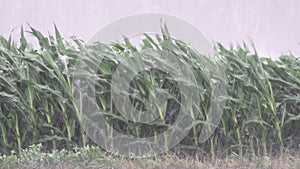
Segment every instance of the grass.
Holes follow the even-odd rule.
[[[127,168],[138,169],[142,169],[146,168],[151,169],[177,169],[203,168],[214,169],[229,168],[252,169],[256,168],[263,169],[294,169],[298,168],[300,161],[299,153],[297,156],[286,154],[280,157],[271,157],[263,156],[265,157],[250,156],[246,158],[238,156],[237,154],[233,154],[223,159],[217,159],[213,160],[208,157],[200,159],[189,157],[180,157],[174,153],[169,153],[149,158],[131,159],[118,157],[107,154],[97,147],[92,146],[88,146],[81,148],[75,148],[70,151],[63,150],[46,153],[41,150],[41,144],[37,144],[22,150],[20,156],[18,156],[14,153],[9,156],[0,156],[0,165],[2,169],[17,168],[24,168],[28,169],[35,168],[86,168],[114,168],[123,169]]]

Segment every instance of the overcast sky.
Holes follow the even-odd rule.
[[[300,1],[296,0],[243,0],[188,0],[186,1],[180,0],[88,0],[81,1],[75,0],[51,0],[47,1],[35,0],[0,0],[0,34],[7,37],[11,34],[16,38],[19,34],[20,26],[28,23],[44,33],[53,32],[53,23],[55,23],[64,37],[69,37],[74,35],[78,36],[87,41],[99,30],[106,25],[116,20],[126,16],[139,13],[152,12],[168,14],[178,17],[187,21],[195,26],[212,42],[221,42],[225,44],[233,44],[253,41],[259,53],[265,56],[277,57],[281,52],[286,53],[290,51],[295,55],[300,56]]]

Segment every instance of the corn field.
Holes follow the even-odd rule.
[[[95,85],[97,103],[101,109],[109,113],[104,114],[107,126],[112,126],[116,130],[123,133],[140,137],[156,136],[172,125],[178,114],[182,97],[179,93],[176,81],[168,73],[153,69],[144,71],[134,78],[130,84],[131,99],[137,109],[142,110],[148,104],[147,100],[155,88],[154,83],[162,88],[169,99],[166,105],[166,110],[159,109],[161,105],[155,105],[161,112],[158,120],[146,124],[129,121],[121,115],[112,105],[110,92],[112,76],[117,67],[123,59],[140,50],[125,37],[123,43],[103,44],[98,42],[88,46],[81,40],[75,37],[68,41],[63,38],[55,26],[55,34],[47,37],[32,27],[27,33],[22,29],[20,35],[20,40],[17,44],[13,39],[0,36],[0,153],[6,154],[13,150],[21,153],[21,149],[37,143],[42,143],[44,151],[95,144],[87,135],[81,125],[83,111],[80,107],[80,103],[74,97],[76,93],[74,83],[76,61],[85,53],[86,57],[84,61],[86,67],[96,66],[98,70]],[[189,63],[196,78],[201,100],[201,104],[194,106],[200,113],[196,115],[191,129],[187,135],[174,149],[191,152],[195,151],[217,156],[227,156],[233,152],[242,155],[248,154],[263,155],[279,154],[288,151],[296,152],[300,150],[300,60],[292,55],[283,55],[276,59],[259,56],[255,49],[252,53],[246,45],[226,48],[220,44],[215,44],[216,60],[198,53],[182,41],[172,39],[166,28],[162,28],[162,36],[158,35],[154,37],[145,34],[141,48],[168,52],[173,54]],[[198,142],[200,132],[206,120],[209,116],[210,99],[214,82],[210,74],[210,70],[218,67],[224,70],[226,79],[225,85],[227,94],[224,98],[225,104],[220,122],[212,136],[204,143]],[[25,33],[35,37],[39,43],[39,47],[34,47],[25,37]],[[102,58],[102,62],[97,62],[94,56],[100,53],[107,53]]]

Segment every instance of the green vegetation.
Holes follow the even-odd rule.
[[[295,169],[299,168],[300,162],[300,156],[285,154],[279,158],[269,157],[261,157],[253,156],[245,158],[241,157],[236,154],[232,154],[226,158],[213,160],[206,158],[202,160],[195,158],[184,158],[172,153],[167,153],[162,155],[149,158],[131,159],[117,157],[102,153],[103,152],[98,146],[88,146],[80,148],[75,147],[71,150],[68,151],[64,149],[57,151],[57,150],[50,153],[46,153],[42,151],[42,144],[35,144],[37,145],[32,145],[27,148],[22,150],[20,155],[18,155],[14,152],[9,156],[0,156],[0,168],[7,169],[12,168],[33,169],[31,168],[40,169],[48,168],[55,169],[71,169],[75,168],[78,169],[97,168],[112,169],[110,168],[125,169],[129,168],[132,169],[182,169],[201,168],[209,169],[207,168],[220,169],[228,168],[255,169],[253,168],[262,169]]]
[[[155,106],[160,112],[160,118],[148,124],[132,122],[126,119],[112,107],[110,92],[112,75],[123,59],[139,51],[126,37],[124,43],[107,44],[97,43],[90,45],[86,45],[80,39],[73,37],[73,41],[69,42],[63,39],[55,26],[55,36],[44,37],[40,32],[33,28],[28,32],[39,41],[39,48],[33,48],[25,38],[23,28],[21,32],[20,43],[14,43],[11,38],[7,39],[0,37],[0,154],[9,154],[12,150],[21,156],[23,149],[31,145],[41,143],[41,150],[45,152],[50,151],[55,152],[63,149],[72,150],[76,147],[84,147],[88,145],[95,145],[86,134],[80,124],[83,112],[80,108],[80,102],[73,97],[76,93],[74,83],[74,70],[78,59],[84,54],[85,58],[83,68],[90,66],[96,66],[98,70],[95,84],[97,103],[103,110],[115,113],[106,113],[105,117],[108,128],[112,127],[117,131],[139,137],[156,136],[172,125],[178,114],[181,99],[188,96],[180,95],[176,81],[185,79],[176,79],[166,72],[162,72],[156,69],[144,71],[135,77],[130,85],[131,99],[137,109],[142,110],[149,104],[147,98],[152,97],[155,88],[154,84],[158,85],[169,98],[165,112],[157,101]],[[200,55],[183,42],[171,38],[166,28],[162,29],[163,36],[150,37],[146,35],[141,46],[142,50],[151,49],[156,51],[170,53],[187,62],[191,67],[197,81],[201,100],[201,104],[192,106],[190,113],[195,119],[191,130],[178,146],[174,147],[173,152],[192,155],[200,153],[213,158],[220,157],[227,157],[232,154],[258,156],[263,155],[267,156],[280,155],[285,153],[298,154],[300,147],[300,62],[298,58],[291,55],[285,55],[276,60],[264,57],[259,57],[256,52],[251,52],[245,45],[227,49],[220,44],[216,45],[215,49],[217,53],[216,60],[208,56]],[[223,69],[227,80],[219,83],[226,86],[227,95],[224,95],[225,105],[220,123],[213,135],[204,143],[199,143],[198,138],[204,123],[210,116],[211,98],[215,81],[221,74],[213,74]],[[102,62],[95,60],[98,54],[101,53]],[[147,59],[147,53],[142,54],[142,59]],[[201,112],[195,115],[196,110]]]

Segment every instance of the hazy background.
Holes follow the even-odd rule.
[[[48,1],[32,0],[0,0],[0,34],[7,38],[11,34],[14,38],[18,38],[21,25],[26,25],[26,22],[46,34],[54,32],[53,23],[55,23],[64,37],[69,37],[75,35],[80,37],[87,42],[96,32],[109,23],[128,15],[147,12],[153,12],[169,14],[183,19],[189,22],[195,26],[212,42],[221,42],[225,44],[240,44],[244,41],[248,43],[253,41],[260,55],[276,57],[282,52],[287,54],[290,50],[294,55],[300,56],[300,1],[296,0],[263,0],[265,1],[257,0],[189,0],[128,0],[87,0],[83,1],[75,0],[52,0]]]

